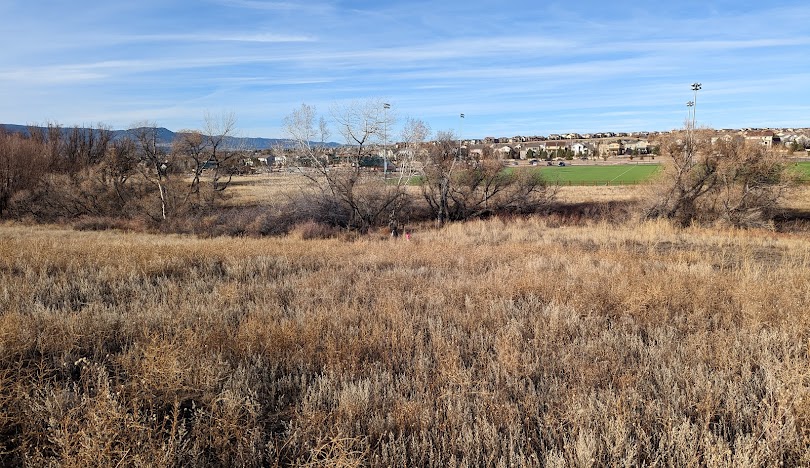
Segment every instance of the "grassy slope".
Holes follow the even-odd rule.
[[[9,226],[0,229],[0,464],[153,465],[355,464],[429,466],[507,464],[591,465],[807,465],[810,440],[810,247],[805,238],[763,232],[677,231],[662,223],[626,226],[555,227],[549,219],[508,223],[493,221],[456,225],[437,232],[417,232],[411,242],[373,238],[357,241],[281,239],[212,239],[83,232]]]

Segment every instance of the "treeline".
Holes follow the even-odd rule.
[[[243,151],[225,147],[223,142],[235,129],[235,118],[227,115],[219,118],[206,118],[206,129],[182,131],[170,146],[159,140],[157,126],[149,123],[140,124],[121,137],[113,138],[113,131],[101,125],[88,129],[76,127],[67,130],[52,124],[47,127],[30,127],[27,134],[0,130],[0,217],[29,218],[43,222],[51,222],[82,217],[101,217],[144,220],[154,224],[177,218],[209,212],[216,208],[233,175],[239,171],[245,156]]]
[[[287,151],[289,170],[297,170],[309,183],[270,205],[258,207],[228,207],[222,201],[234,175],[244,170],[248,152],[225,145],[236,129],[234,116],[207,117],[204,129],[181,131],[170,145],[160,141],[155,124],[140,124],[118,139],[103,125],[93,129],[31,128],[28,134],[0,132],[0,218],[28,218],[40,222],[78,221],[88,228],[121,227],[212,235],[271,235],[287,233],[297,225],[310,224],[328,236],[338,231],[363,233],[386,226],[394,236],[409,224],[432,222],[439,226],[448,222],[507,215],[527,215],[566,209],[555,202],[556,187],[548,185],[537,171],[505,170],[494,154],[469,154],[452,132],[432,132],[425,122],[410,119],[403,126],[396,152],[389,150],[387,129],[394,124],[379,102],[369,101],[332,109],[330,122],[316,115],[315,109],[304,104],[286,117],[283,128],[296,147]],[[689,129],[660,142],[666,168],[657,182],[624,219],[667,218],[679,225],[719,223],[741,227],[772,227],[782,198],[792,181],[783,161],[769,149],[738,139],[712,139],[710,132]],[[329,128],[337,128],[347,143],[339,158],[330,146],[312,143],[328,141]],[[376,172],[364,166],[363,159],[381,151],[385,166]]]
[[[310,141],[324,141],[325,118],[316,119],[314,108],[304,105],[290,114],[284,122],[289,139],[298,142],[297,153],[301,163],[315,169],[316,176],[309,176],[324,197],[312,206],[321,206],[319,218],[335,221],[334,214],[342,212],[341,225],[362,231],[379,224],[389,215],[393,233],[397,220],[418,211],[421,219],[433,219],[438,224],[499,215],[530,214],[554,210],[566,212],[566,207],[554,203],[556,189],[541,178],[538,171],[506,170],[492,152],[471,155],[451,132],[432,132],[423,121],[410,120],[404,124],[397,155],[389,154],[396,162],[396,173],[383,184],[373,185],[368,172],[362,170],[360,163],[370,141],[386,141],[385,129],[392,125],[380,102],[368,102],[332,109],[333,123],[355,151],[340,171],[332,167],[327,150],[312,145]],[[679,226],[719,224],[738,227],[774,227],[774,218],[779,214],[781,201],[794,180],[782,157],[762,145],[749,143],[743,137],[713,138],[713,132],[689,127],[660,141],[656,151],[664,157],[665,169],[639,203],[631,207],[632,212],[623,216],[622,220],[664,218]],[[419,190],[408,190],[405,186],[415,180]]]
[[[50,125],[46,128],[38,127],[30,127],[27,134],[9,132],[0,127],[0,215],[7,215],[10,208],[21,208],[21,199],[32,195],[41,184],[45,183],[48,175],[79,173],[88,167],[97,165],[103,161],[112,145],[112,132],[104,127],[88,130],[76,127],[66,132],[58,125]]]
[[[286,120],[286,128],[296,147],[289,155],[289,169],[300,173],[309,182],[299,191],[292,191],[272,205],[257,207],[233,207],[222,203],[233,176],[243,170],[249,152],[225,146],[236,127],[232,114],[218,119],[207,118],[204,130],[180,131],[170,146],[160,140],[156,124],[139,124],[118,138],[106,127],[64,129],[57,125],[30,128],[28,134],[0,132],[0,174],[3,180],[0,208],[0,217],[49,222],[67,221],[85,228],[121,227],[212,235],[270,235],[287,233],[298,225],[309,225],[326,234],[339,231],[365,233],[374,228],[388,227],[397,235],[407,224],[434,221],[439,225],[449,222],[507,214],[530,214],[546,209],[555,192],[537,173],[505,173],[496,159],[469,157],[452,133],[439,131],[429,143],[430,130],[419,120],[406,124],[408,148],[397,157],[389,154],[390,171],[372,171],[361,162],[380,148],[385,127],[391,124],[373,101],[346,107],[334,112],[332,124],[344,136],[349,154],[339,159],[330,145],[311,143],[328,141],[328,127],[322,118],[316,127],[314,109],[304,105]]]

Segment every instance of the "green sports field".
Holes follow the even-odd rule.
[[[810,182],[810,162],[799,162],[791,164],[797,174],[800,181],[805,182]]]
[[[623,164],[619,165],[568,165],[563,167],[557,166],[518,167],[508,167],[503,170],[508,173],[517,170],[539,171],[542,176],[548,183],[567,186],[588,185],[633,185],[649,181],[663,167],[659,164]],[[790,164],[801,182],[810,183],[810,162],[799,162]],[[410,183],[416,185],[422,182],[420,177],[414,177]]]
[[[561,167],[557,166],[546,166],[539,168],[543,177],[548,183],[563,185],[630,185],[645,182],[660,170],[661,166],[657,164],[631,165],[621,165],[600,166],[590,165],[578,165]]]

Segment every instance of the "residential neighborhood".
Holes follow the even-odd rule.
[[[657,140],[678,130],[666,132],[601,132],[588,134],[569,133],[540,136],[487,137],[480,139],[463,140],[463,145],[469,148],[471,153],[483,153],[487,147],[505,158],[524,159],[555,157],[567,155],[573,158],[598,159],[643,157],[647,155],[655,156],[657,149]],[[810,149],[810,128],[763,129],[755,128],[742,129],[701,129],[700,131],[714,132],[713,140],[721,138],[729,139],[741,137],[750,142],[757,142],[766,147],[793,153]]]
[[[525,136],[472,138],[460,140],[459,144],[462,151],[477,158],[493,157],[506,161],[557,160],[608,161],[652,161],[659,155],[659,139],[682,130],[638,132],[602,132],[581,134],[573,133]],[[741,138],[794,157],[810,157],[810,128],[784,128],[776,129],[744,128],[740,129],[700,129],[701,132],[713,132],[712,140]],[[385,161],[391,163],[414,155],[408,143],[398,142],[387,145],[370,145],[367,150],[368,154],[364,164],[384,170]],[[257,163],[279,169],[295,162],[290,148],[277,149],[257,151]],[[330,154],[335,164],[349,161],[354,151],[351,146],[336,146],[324,151]],[[394,163],[389,165],[388,170],[396,170]]]

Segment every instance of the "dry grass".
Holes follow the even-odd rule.
[[[631,202],[639,199],[641,193],[640,186],[630,185],[624,186],[566,186],[560,187],[557,193],[557,199],[561,202],[565,203],[620,202]]]
[[[284,200],[288,197],[299,193],[303,190],[310,190],[312,183],[303,175],[296,172],[274,172],[243,176],[235,176],[227,191],[228,196],[227,205],[232,206],[242,206],[265,205]]]
[[[299,192],[308,186],[308,179],[297,173],[277,172],[268,174],[261,174],[235,177],[228,191],[230,197],[228,201],[229,205],[235,206],[258,205],[267,204],[271,202]],[[559,188],[558,198],[561,202],[570,203],[621,201],[633,201],[639,198],[639,187],[629,185],[625,186],[565,186]],[[411,186],[407,188],[415,197],[422,197],[418,186]]]
[[[806,237],[762,231],[676,230],[661,222],[638,225],[595,224],[556,228],[534,219],[504,223],[496,220],[454,225],[438,231],[415,232],[411,242],[374,235],[353,241],[302,239],[302,233],[275,239],[203,239],[4,225],[0,234],[0,465],[59,466],[277,466],[591,466],[595,465],[710,466],[810,465],[810,245]]]
[[[799,210],[805,212],[810,213],[810,184],[801,184],[790,189],[786,195],[783,205],[787,208]]]

